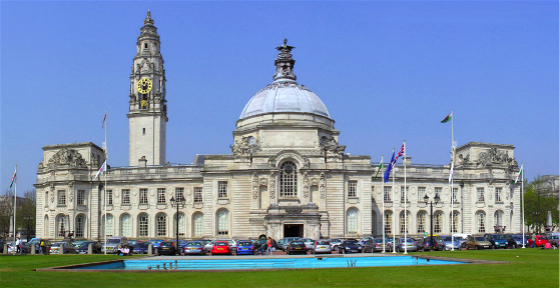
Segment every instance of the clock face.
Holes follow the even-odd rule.
[[[143,78],[138,81],[137,88],[138,92],[142,94],[147,94],[152,88],[152,81],[148,78]]]

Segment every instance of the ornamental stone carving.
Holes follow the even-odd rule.
[[[284,150],[280,152],[275,156],[271,157],[270,157],[268,161],[270,167],[278,167],[278,165],[281,160],[288,159],[292,159],[299,163],[301,167],[298,167],[299,169],[304,168],[308,168],[310,167],[310,163],[309,159],[305,156],[302,155],[298,152],[294,150]]]
[[[97,165],[99,165],[97,157],[92,153],[91,158],[92,156],[92,160],[91,163],[92,167],[100,167]]]
[[[298,208],[286,208],[285,210],[287,214],[301,214],[303,210],[304,209]]]
[[[324,173],[322,173],[320,174],[319,185],[319,190],[321,199],[326,199],[327,195],[327,186],[326,177]]]
[[[43,161],[41,161],[38,166],[38,169],[40,169],[44,168]]]
[[[476,166],[490,167],[494,165],[507,165],[509,169],[517,168],[518,164],[514,157],[510,157],[507,151],[500,151],[495,148],[490,148],[487,152],[483,152],[479,153],[479,157]]]
[[[303,196],[306,200],[309,196],[310,188],[310,180],[308,176],[307,172],[304,172],[303,177]]]
[[[253,199],[258,199],[259,183],[258,177],[256,173],[254,173],[252,179],[252,193]]]
[[[265,186],[266,186],[268,182],[267,178],[263,177],[261,179],[260,177],[259,183],[260,181],[260,185]]]
[[[276,186],[275,180],[276,182],[275,176],[276,178],[275,172],[271,172],[269,176],[268,187],[270,198],[271,199],[275,199],[276,191],[276,189],[275,184]]]
[[[48,167],[53,170],[56,166],[63,165],[68,165],[72,167],[81,168],[86,168],[86,162],[78,151],[70,149],[64,148],[53,155],[53,156],[48,162]]]
[[[472,162],[470,160],[470,154],[466,154],[464,157],[463,154],[459,154],[459,156],[458,157],[461,162],[461,164],[466,165],[472,164]]]
[[[320,147],[327,153],[327,157],[330,154],[335,155],[342,156],[345,150],[346,146],[347,145],[338,145],[338,142],[332,137],[322,136],[324,137],[321,137]]]
[[[230,147],[234,156],[249,156],[254,154],[259,151],[261,150],[260,145],[256,142],[254,137],[252,136],[245,136],[243,137],[242,137],[241,141],[235,141],[235,145],[231,146],[230,144]]]

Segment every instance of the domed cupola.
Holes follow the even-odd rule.
[[[296,47],[287,45],[287,39],[285,39],[283,45],[276,48],[279,52],[275,61],[276,71],[273,77],[273,83],[268,85],[253,96],[246,105],[241,114],[239,121],[259,115],[285,113],[303,113],[316,115],[330,119],[330,115],[325,105],[317,95],[303,85],[299,85],[296,81],[297,77],[293,72],[295,61],[292,57],[291,50]]]

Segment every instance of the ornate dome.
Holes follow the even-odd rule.
[[[241,114],[239,119],[244,119],[256,115],[279,112],[313,113],[330,119],[330,115],[326,107],[317,95],[303,85],[300,85],[295,81],[297,77],[293,73],[293,69],[295,62],[291,55],[291,51],[294,47],[287,45],[287,40],[284,40],[284,45],[277,47],[280,52],[275,62],[277,73],[273,76],[274,82],[258,92],[252,97],[246,105]]]

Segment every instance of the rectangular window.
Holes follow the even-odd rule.
[[[58,190],[58,205],[61,206],[65,206],[66,204],[66,191],[64,190]]]
[[[227,198],[227,186],[228,182],[226,181],[219,181],[218,184],[218,198]]]
[[[442,189],[441,187],[436,187],[435,190],[435,197],[437,197],[441,199],[441,195]]]
[[[406,201],[405,198],[405,191],[404,187],[401,187],[401,203],[406,202],[404,201],[409,202],[409,197],[408,199],[409,191],[409,187],[406,187]]]
[[[142,128],[142,134],[145,135],[146,133],[146,128]]]
[[[148,204],[148,189],[140,189],[139,192],[140,199],[139,203],[142,204]]]
[[[44,200],[45,205],[43,206],[48,207],[49,193],[47,190],[45,193],[45,202]]]
[[[426,188],[424,187],[419,187],[418,190],[418,203],[420,203],[425,202],[424,197],[426,194]]]
[[[164,204],[166,203],[165,194],[165,188],[158,188],[157,191],[157,203],[160,204]]]
[[[477,188],[477,201],[482,202],[484,202],[485,201],[484,196],[484,188]]]
[[[384,187],[384,201],[386,202],[390,202],[391,200],[391,195],[392,187]]]
[[[348,197],[357,197],[357,181],[349,181],[348,184]]]
[[[502,188],[495,188],[495,201],[498,202],[502,202],[502,198],[501,196],[502,192]]]
[[[113,192],[112,190],[108,190],[106,191],[107,199],[107,205],[113,205]]]
[[[458,188],[453,188],[452,199],[453,202],[458,202],[457,199],[458,192]]]
[[[130,203],[130,190],[128,189],[123,189],[122,192],[122,204],[125,205],[129,205]]]
[[[78,190],[77,193],[77,205],[85,205],[85,190]]]
[[[202,193],[202,187],[195,187],[194,190],[194,203],[201,203],[203,202]]]
[[[180,201],[180,199],[184,199],[184,188],[176,188],[175,191],[175,197],[176,201]]]

